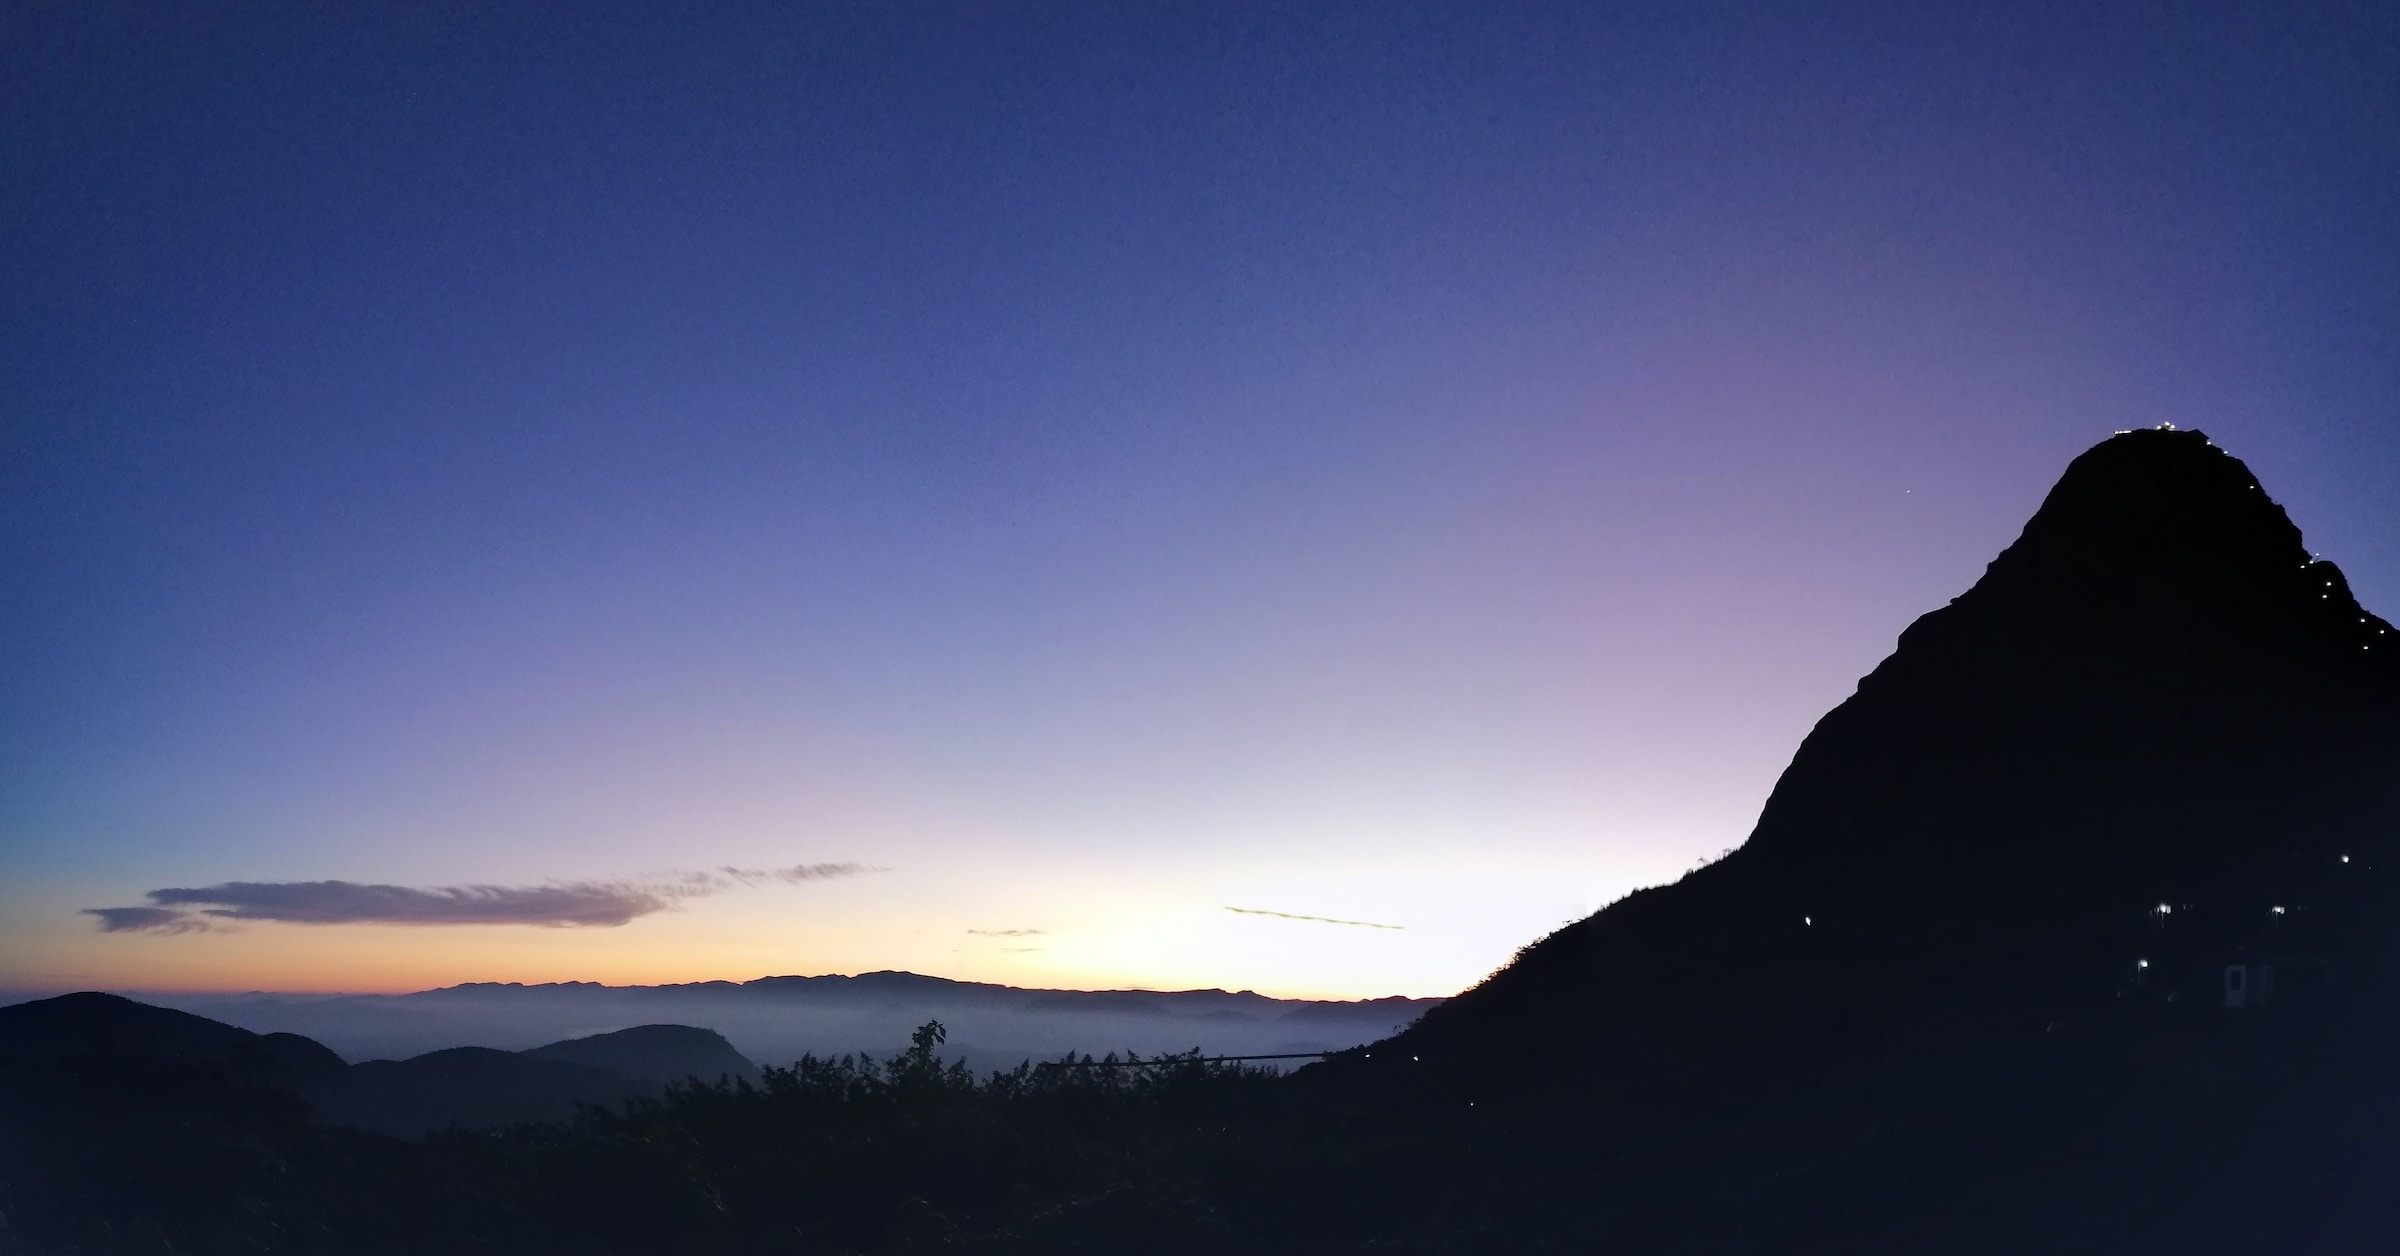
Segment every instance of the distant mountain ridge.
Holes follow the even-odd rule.
[[[1229,991],[1217,987],[1174,990],[1119,988],[1092,990],[1025,987],[938,977],[901,970],[877,970],[859,974],[777,975],[745,980],[617,986],[581,981],[549,983],[470,982],[415,993],[426,996],[447,994],[630,991],[670,993],[743,991],[762,994],[936,994],[1001,999],[1036,998],[1103,1002],[1135,998],[1172,1000],[1182,1004],[1219,1003],[1312,1010],[1313,1015],[1328,1009],[1380,1009],[1405,1006],[1420,1011],[1443,1001],[1438,998],[1387,996],[1349,1000],[1289,999],[1263,995],[1251,990]]]

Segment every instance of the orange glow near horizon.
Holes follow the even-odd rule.
[[[1282,998],[1445,997],[1473,984],[1522,945],[1599,906],[1612,892],[1570,896],[1539,875],[1427,868],[1372,876],[1219,875],[1211,885],[1155,887],[1147,896],[1061,885],[1043,910],[995,911],[958,903],[930,878],[878,877],[848,885],[771,889],[698,901],[614,927],[454,926],[238,922],[210,932],[166,936],[98,933],[87,916],[55,917],[0,960],[0,988],[29,992],[92,988],[183,993],[389,994],[475,982],[653,985],[889,970],[1034,989],[1247,989]],[[1364,928],[1299,917],[1395,922],[1398,928]]]

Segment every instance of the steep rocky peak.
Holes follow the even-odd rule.
[[[2030,606],[2049,606],[2054,612],[2080,606],[2102,611],[2135,600],[2168,614],[2223,609],[2258,611],[2273,605],[2331,624],[2339,611],[2355,624],[2362,615],[2337,565],[2316,559],[2304,547],[2301,532],[2242,461],[2216,446],[2202,432],[2161,428],[2118,433],[2075,459],[2028,522],[2019,539],[1991,563],[1983,579],[1958,602],[2013,615]]]

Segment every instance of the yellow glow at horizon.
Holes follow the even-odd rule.
[[[1283,997],[1344,998],[1452,995],[1505,963],[1517,949],[1622,892],[1575,895],[1571,879],[1536,871],[1428,865],[1355,874],[1322,869],[1299,875],[1240,872],[1115,884],[1103,872],[1004,886],[970,876],[882,874],[846,882],[763,888],[699,900],[613,928],[240,924],[225,932],[176,936],[96,933],[88,916],[64,917],[24,934],[0,963],[0,987],[179,991],[400,992],[475,981],[655,984],[900,969],[964,980],[1063,988],[1245,988]],[[1229,912],[1227,906],[1393,924],[1399,929],[1373,929]]]

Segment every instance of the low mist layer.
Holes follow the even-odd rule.
[[[1407,1025],[1441,1000],[1393,998],[1348,1002],[1277,999],[1247,991],[1039,990],[884,972],[658,986],[472,984],[401,995],[143,995],[146,999],[261,1033],[292,1032],[317,1040],[351,1061],[402,1058],[461,1045],[514,1050],[646,1024],[671,1023],[715,1030],[753,1061],[783,1065],[805,1054],[888,1053],[907,1044],[912,1028],[938,1019],[949,1028],[948,1054],[981,1070],[1078,1052],[1273,1054],[1340,1050],[1381,1038]]]

